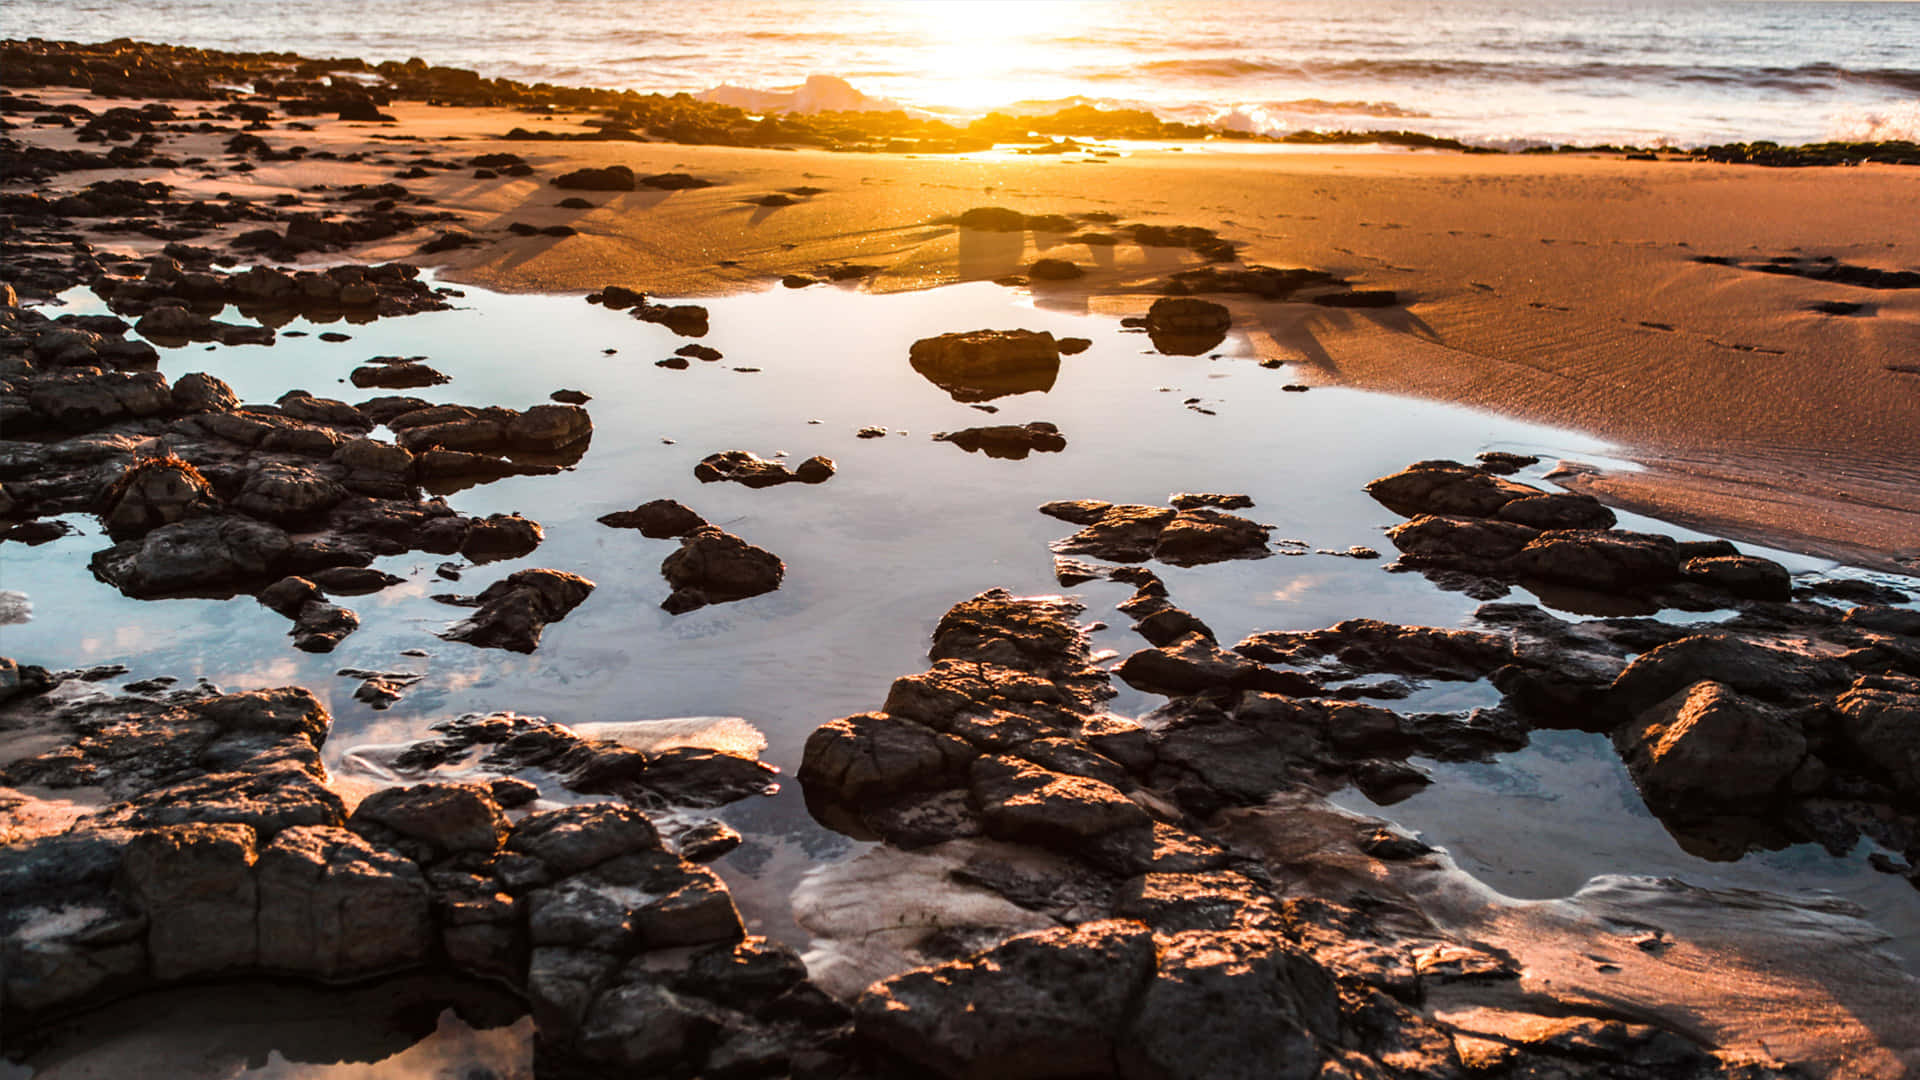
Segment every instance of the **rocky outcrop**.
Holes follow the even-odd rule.
[[[1115,562],[1140,562],[1154,559],[1174,565],[1189,566],[1245,558],[1262,558],[1269,554],[1267,543],[1270,528],[1204,504],[1184,509],[1133,504],[1118,505],[1090,502],[1048,505],[1041,511],[1085,526],[1079,532],[1051,546],[1060,554],[1084,554]]]

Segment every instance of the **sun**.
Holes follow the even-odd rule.
[[[1050,41],[1080,24],[1084,9],[1078,0],[1056,0],[1036,3],[1031,0],[918,0],[897,6],[902,19],[901,31],[918,36],[928,101],[960,108],[986,108],[1026,98],[1058,93],[1065,82],[1057,73],[1059,58]]]

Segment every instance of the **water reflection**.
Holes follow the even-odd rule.
[[[245,402],[272,402],[293,386],[359,401],[347,375],[371,355],[423,355],[453,381],[413,392],[430,401],[526,408],[563,386],[587,391],[597,430],[591,451],[558,476],[510,477],[451,493],[449,503],[467,515],[517,511],[542,523],[547,539],[531,556],[463,568],[457,591],[473,593],[515,570],[542,565],[584,574],[600,588],[525,657],[440,641],[434,634],[464,613],[434,602],[442,556],[411,552],[375,562],[405,584],[345,601],[365,620],[330,656],[293,651],[286,620],[248,599],[135,601],[90,578],[86,558],[108,542],[92,519],[73,517],[78,531],[35,547],[5,546],[6,587],[30,594],[34,619],[0,628],[0,652],[55,667],[122,661],[133,678],[206,678],[231,690],[299,682],[334,711],[331,763],[353,746],[425,737],[432,722],[465,712],[516,711],[575,725],[622,724],[664,717],[733,717],[765,743],[765,760],[792,774],[806,736],[825,720],[875,707],[895,677],[924,669],[927,632],[950,604],[995,585],[1023,593],[1056,592],[1048,544],[1062,529],[1035,506],[1071,497],[1162,504],[1171,491],[1244,491],[1256,504],[1247,514],[1311,549],[1386,548],[1381,532],[1400,520],[1365,495],[1362,484],[1416,460],[1502,449],[1543,458],[1518,479],[1536,483],[1559,457],[1604,458],[1608,448],[1589,437],[1450,407],[1335,388],[1288,394],[1289,373],[1260,367],[1243,338],[1229,337],[1212,356],[1162,356],[1109,319],[1044,305],[994,285],[980,284],[885,297],[821,288],[710,299],[711,343],[728,361],[675,371],[654,366],[683,342],[667,330],[571,297],[501,295],[468,289],[464,308],[360,325],[345,343],[284,334],[276,346],[163,348],[160,368],[171,378],[202,370],[228,381]],[[1499,888],[1524,895],[1566,895],[1596,872],[1672,874],[1781,890],[1833,888],[1858,898],[1911,943],[1918,920],[1911,888],[1848,860],[1784,851],[1717,868],[1685,854],[1646,812],[1604,739],[1543,731],[1530,749],[1490,766],[1434,766],[1437,782],[1387,815],[1426,831]],[[1351,617],[1458,626],[1478,602],[1373,562],[1307,554],[1189,568],[1155,566],[1175,598],[1230,642],[1255,631],[1318,628]],[[1066,450],[1015,461],[951,451],[929,435],[976,425],[982,414],[922,378],[907,361],[914,340],[975,327],[1022,328],[1093,340],[1089,350],[1062,360],[1045,393],[1002,397],[995,423],[1051,422],[1073,435]],[[672,617],[658,563],[678,545],[599,525],[596,516],[668,497],[783,557],[788,575],[778,592]],[[857,846],[813,823],[794,784],[719,812],[748,842],[718,864],[753,930],[804,945],[787,899],[806,870]],[[837,459],[833,483],[756,489],[695,481],[693,464],[712,452],[741,447]],[[1100,620],[1094,647],[1128,654],[1143,644],[1110,610],[1132,587],[1098,580],[1075,588]],[[356,702],[341,667],[426,672],[386,713]],[[1441,710],[1487,703],[1484,686],[1434,689],[1411,704]],[[1139,715],[1162,701],[1121,685],[1113,710]],[[1694,534],[1624,514],[1621,527]],[[1779,552],[1759,552],[1801,571],[1825,565]],[[1204,389],[1211,413],[1183,407]],[[98,309],[84,293],[69,311]]]

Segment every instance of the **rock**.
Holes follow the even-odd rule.
[[[1591,496],[1566,492],[1520,496],[1502,504],[1495,513],[1498,518],[1542,530],[1563,529],[1610,529],[1617,523],[1614,513]]]
[[[1500,563],[1512,558],[1541,535],[1536,529],[1513,523],[1464,517],[1420,516],[1390,529],[1387,535],[1396,547],[1407,554],[1438,565],[1483,564]]]
[[[378,790],[364,798],[347,822],[347,828],[377,843],[394,844],[396,840],[417,845],[420,861],[435,861],[448,855],[466,852],[490,855],[501,847],[509,833],[508,820],[487,790],[474,784],[424,783]]]
[[[1078,265],[1068,260],[1053,258],[1043,258],[1035,261],[1028,267],[1027,274],[1034,281],[1064,281],[1077,279],[1084,276],[1085,271]]]
[[[127,843],[122,865],[127,885],[148,920],[147,943],[153,977],[166,979],[225,974],[252,968],[258,960],[256,921],[258,905],[254,868],[258,853],[255,830],[240,824],[192,823],[153,828],[136,835]]]
[[[680,537],[707,526],[707,522],[697,514],[677,501],[669,499],[657,499],[642,504],[633,510],[611,513],[596,519],[609,527],[638,529],[644,536],[655,539]]]
[[[1791,704],[1819,696],[1852,682],[1853,673],[1839,660],[1814,657],[1721,635],[1694,635],[1653,648],[1637,657],[1613,682],[1608,697],[1628,715],[1637,715],[1703,681],[1714,681],[1744,695],[1782,704]]]
[[[537,812],[516,823],[506,843],[507,849],[533,857],[557,875],[571,875],[620,856],[664,851],[657,831],[642,811],[616,803],[591,803]]]
[[[1506,480],[1482,470],[1453,461],[1436,460],[1419,462],[1398,473],[1369,482],[1365,488],[1370,495],[1389,509],[1404,516],[1485,517],[1494,515],[1509,502],[1544,494],[1536,488]]]
[[[1750,556],[1735,555],[1689,559],[1682,566],[1682,573],[1686,580],[1699,583],[1747,599],[1770,601],[1786,601],[1791,599],[1793,589],[1791,576],[1783,566],[1770,560]]]
[[[836,465],[832,459],[817,455],[802,461],[794,470],[794,478],[802,483],[815,484],[822,483],[831,478],[836,472]]]
[[[578,390],[570,389],[561,389],[553,392],[549,395],[550,399],[556,402],[575,405],[584,405],[591,400],[590,395]]]
[[[459,553],[478,563],[521,557],[534,551],[545,537],[541,525],[516,514],[492,514],[486,518],[470,520],[459,546]]]
[[[307,576],[313,584],[333,595],[363,595],[372,593],[405,582],[401,577],[371,568],[340,566],[310,571]]]
[[[1222,650],[1207,636],[1191,631],[1167,646],[1135,652],[1121,664],[1116,673],[1128,684],[1145,692],[1177,696],[1217,689],[1265,690],[1279,693],[1307,695],[1317,693],[1318,687],[1302,675],[1274,671],[1243,657]]]
[[[310,600],[299,609],[291,632],[295,647],[304,651],[322,653],[331,652],[343,638],[358,628],[359,619],[356,613],[348,609],[319,600]]]
[[[1011,394],[1050,390],[1058,374],[1060,351],[1051,333],[1023,330],[982,330],[945,334],[916,341],[910,348],[909,359],[913,369],[946,391],[958,402],[984,401]]]
[[[615,165],[603,168],[584,168],[563,174],[550,180],[552,185],[564,189],[607,191],[634,191],[636,184],[636,177],[632,170],[623,165]]]
[[[1807,755],[1808,743],[1797,724],[1777,708],[1743,697],[1722,683],[1702,680],[1645,711],[1616,734],[1616,745],[1650,805],[1695,813],[1756,811],[1777,798]]]
[[[1236,559],[1266,557],[1270,527],[1209,507],[1182,510],[1166,523],[1155,543],[1152,555],[1160,561],[1179,566],[1190,566]]]
[[[1074,852],[1093,839],[1117,830],[1149,831],[1154,819],[1139,805],[1108,784],[1079,776],[1054,772],[1014,757],[984,756],[974,760],[969,771],[969,789],[991,836]]]
[[[451,377],[423,363],[404,361],[396,363],[372,364],[356,368],[350,373],[349,380],[357,388],[411,388],[440,385],[451,381]]]
[[[184,375],[174,382],[170,395],[173,407],[183,413],[206,413],[231,411],[239,402],[228,384],[210,375],[196,372]]]
[[[1154,301],[1143,323],[1157,351],[1167,355],[1199,355],[1219,346],[1232,323],[1231,313],[1224,306],[1210,301],[1189,297],[1164,297]]]
[[[936,441],[949,442],[969,452],[983,452],[990,458],[1023,460],[1032,452],[1058,452],[1065,449],[1067,442],[1052,423],[1032,422],[1024,425],[1006,425],[970,428],[948,433],[937,433],[931,437]]]
[[[1062,500],[1043,504],[1037,509],[1043,514],[1077,525],[1087,526],[1099,521],[1114,504],[1097,500]]]
[[[1405,626],[1367,619],[1350,619],[1324,630],[1257,633],[1237,644],[1234,651],[1263,663],[1303,664],[1332,659],[1360,672],[1396,674],[1463,681],[1481,678],[1518,659],[1516,647],[1501,635],[1471,630]]]
[[[979,956],[908,972],[874,984],[857,1000],[854,1009],[857,1036],[935,1075],[952,1078],[991,1077],[1022,1078],[1113,1075],[1118,1047],[1125,1040],[1134,998],[1155,970],[1155,945],[1151,933],[1137,921],[1107,920],[1017,936]]]
[[[1339,995],[1330,974],[1310,957],[1278,935],[1249,930],[1191,930],[1172,935],[1161,950],[1157,970],[1146,986],[1116,1052],[1119,1075],[1127,1080],[1186,1078],[1213,1080],[1310,1080],[1323,1076],[1322,1062],[1340,1035]]]
[[[1511,568],[1517,576],[1607,593],[1641,591],[1669,583],[1681,574],[1676,542],[1665,536],[1618,531],[1558,530],[1541,534],[1513,558]]]
[[[784,574],[784,563],[774,554],[710,525],[694,530],[681,539],[681,548],[665,557],[660,571],[675,591],[662,606],[676,615],[712,603],[742,599],[778,589]]]
[[[103,495],[103,522],[111,535],[118,537],[140,536],[158,527],[190,518],[217,514],[222,506],[206,477],[185,460],[170,456],[140,459],[123,471]]]
[[[140,540],[121,543],[94,555],[91,565],[95,575],[130,596],[144,598],[203,590],[239,591],[277,575],[292,552],[292,541],[282,529],[241,516],[200,517],[156,528]]]
[[[346,981],[397,971],[426,962],[433,937],[426,880],[413,862],[390,852],[379,851],[353,833],[341,828],[305,826],[282,830],[260,854],[257,868],[259,964],[265,971],[330,981]]]
[[[1867,762],[1875,772],[1887,778],[1908,801],[1920,794],[1920,679],[1899,676],[1879,675],[1859,678],[1834,702],[1843,738],[1863,762]]]
[[[1132,504],[1119,505],[1101,504],[1103,508],[1097,517],[1076,534],[1053,545],[1055,552],[1090,555],[1114,562],[1139,562],[1151,558],[1162,532],[1179,512],[1169,508]]]
[[[781,463],[764,459],[745,450],[733,450],[713,454],[701,460],[694,469],[694,476],[704,483],[731,481],[756,489],[799,480],[799,476]]]
[[[479,606],[473,615],[441,632],[442,637],[483,647],[502,648],[525,653],[535,650],[546,624],[560,620],[589,596],[596,586],[581,576],[549,569],[520,570],[484,590],[478,597]]]
[[[798,776],[810,798],[834,800],[852,806],[864,806],[882,797],[903,792],[943,788],[958,782],[961,767],[975,754],[964,742],[952,736],[940,734],[910,720],[881,713],[865,713],[838,719],[816,729],[807,739]]]
[[[252,516],[287,526],[295,526],[316,521],[346,496],[346,491],[340,484],[313,468],[281,462],[268,461],[255,465],[248,473],[240,494],[234,500],[234,507]]]
[[[1169,496],[1169,504],[1180,510],[1191,510],[1207,507],[1223,510],[1245,509],[1254,506],[1253,500],[1245,494],[1198,493],[1176,493]]]

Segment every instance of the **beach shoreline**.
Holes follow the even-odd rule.
[[[454,215],[476,245],[422,256],[420,231],[303,262],[392,258],[434,267],[444,279],[510,292],[589,292],[611,284],[684,299],[778,286],[782,278],[856,266],[855,286],[882,293],[1021,276],[1035,258],[1067,258],[1085,271],[1076,281],[1029,283],[1037,306],[1139,315],[1175,273],[1207,264],[1184,248],[1083,244],[1065,233],[956,229],[956,216],[985,205],[1032,215],[1110,214],[1123,221],[1209,228],[1234,245],[1241,264],[1325,269],[1359,289],[1393,291],[1393,306],[1360,310],[1220,295],[1261,356],[1293,383],[1346,386],[1445,401],[1584,432],[1611,442],[1646,471],[1581,477],[1581,488],[1623,507],[1877,570],[1910,572],[1920,554],[1920,467],[1910,437],[1920,426],[1920,374],[1911,370],[1912,343],[1920,332],[1920,288],[1870,288],[1778,272],[1835,265],[1896,272],[1920,265],[1920,228],[1906,210],[1920,201],[1920,171],[1891,165],[1794,170],[1583,155],[1467,155],[1443,152],[1209,153],[1204,145],[1117,150],[1123,157],[869,154],[552,138],[589,133],[588,113],[530,116],[524,111],[393,102],[393,125],[317,119],[299,142],[337,157],[261,163],[247,175],[141,170],[70,173],[71,179],[160,178],[188,197],[284,198],[317,186],[391,183],[392,168],[338,160],[348,155],[519,153],[537,175],[477,181],[464,172],[415,170],[404,191]],[[615,165],[643,174],[686,173],[715,185],[691,190],[567,191],[549,182],[565,171]],[[90,95],[64,89],[41,94],[48,102],[101,104]],[[507,225],[576,230],[565,237],[512,235]],[[160,242],[118,235],[115,246],[158,251]],[[541,141],[501,138],[532,123]],[[586,210],[557,206],[566,196],[584,197]]]

